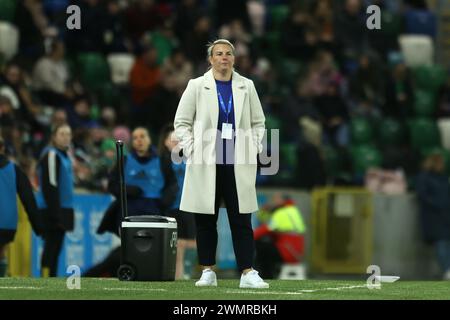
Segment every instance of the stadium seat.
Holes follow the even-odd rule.
[[[289,13],[289,7],[286,5],[279,4],[281,5],[274,5],[270,7],[269,8],[269,14],[272,28],[270,29],[275,30],[280,30],[281,27],[283,23],[287,18]]]
[[[380,152],[374,147],[370,145],[359,145],[351,148],[351,152],[353,165],[353,173],[359,176],[364,175],[369,168],[380,167],[382,163],[382,157]]]
[[[382,26],[381,31],[384,35],[389,36],[398,37],[402,30],[402,19],[400,15],[393,13],[395,12],[391,12],[388,10],[383,10],[381,14],[381,24]]]
[[[335,177],[338,175],[342,168],[342,161],[340,156],[336,149],[331,146],[323,146],[322,150],[324,161],[326,173],[328,177]]]
[[[414,111],[415,116],[420,117],[430,117],[434,115],[436,107],[435,99],[435,95],[432,92],[428,91],[420,90],[416,90],[414,93],[414,101],[413,105]]]
[[[433,120],[425,118],[417,118],[411,119],[408,123],[409,127],[410,139],[412,147],[417,150],[423,150],[424,148],[440,146],[440,140],[439,131],[436,122]]]
[[[8,60],[12,58],[16,54],[18,50],[19,38],[19,32],[17,28],[12,24],[4,21],[0,21],[0,53],[2,53],[5,59]]]
[[[437,121],[437,124],[439,129],[442,145],[442,146],[448,150],[450,150],[450,118],[442,118]]]
[[[297,167],[298,159],[297,152],[297,148],[296,144],[282,144],[280,147],[280,159],[288,168],[293,170]]]
[[[353,145],[364,144],[366,144],[372,142],[373,134],[373,130],[369,120],[362,118],[356,117],[351,120],[350,128],[351,132],[351,140]]]
[[[443,66],[434,64],[435,65],[425,65],[419,66],[413,69],[413,74],[414,80],[416,87],[435,93],[441,88],[441,86],[445,84],[448,74]]]
[[[16,5],[18,1],[16,0],[0,0],[0,21],[2,21],[13,22],[15,17]]]
[[[404,140],[405,134],[404,128],[402,124],[398,121],[392,118],[384,118],[379,122],[378,127],[378,140],[380,144],[384,146],[391,145],[396,145],[400,143]]]
[[[422,65],[432,65],[434,58],[434,47],[432,38],[428,36],[420,35],[401,35],[399,38],[400,47],[405,60],[406,65],[410,67],[414,67]]]
[[[437,19],[435,13],[427,10],[409,10],[404,14],[405,26],[405,30],[407,34],[414,34],[425,35],[435,38],[437,31]]]
[[[98,89],[98,100],[101,105],[116,106],[120,103],[121,99],[121,95],[120,92],[116,86],[112,83],[108,81],[102,84]]]
[[[113,84],[124,84],[128,83],[129,79],[129,74],[135,60],[134,56],[132,54],[122,53],[114,53],[108,55],[107,59],[111,72],[111,76]]]
[[[80,73],[80,77],[83,85],[84,85],[89,89],[96,91],[101,87],[103,83],[109,81],[109,69],[108,64],[102,54],[98,53],[90,52],[92,53],[82,53],[78,55],[78,68]]]

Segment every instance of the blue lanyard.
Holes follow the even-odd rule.
[[[219,91],[217,91],[218,93],[219,100],[221,108],[226,115],[227,119],[227,124],[228,122],[228,115],[230,114],[232,105],[232,93],[230,96],[228,104],[228,109],[225,108],[225,105],[222,96]]]

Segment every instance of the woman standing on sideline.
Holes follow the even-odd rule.
[[[218,236],[217,231],[217,218],[222,199],[225,203],[231,230],[234,250],[238,268],[241,273],[240,288],[268,288],[269,284],[263,281],[256,270],[252,269],[255,249],[250,215],[258,209],[256,193],[257,154],[262,151],[265,117],[253,82],[234,71],[234,46],[227,40],[219,39],[208,46],[207,55],[211,68],[203,76],[189,81],[179,103],[174,122],[175,132],[187,161],[185,177],[180,206],[180,210],[194,214],[197,233],[197,243],[199,262],[203,270],[200,280],[196,282],[196,286],[217,286],[216,274],[212,269],[215,263]]]
[[[74,187],[74,183],[72,162],[68,154],[68,151],[71,143],[72,135],[70,126],[66,124],[61,124],[52,128],[51,139],[50,145],[42,151],[38,166],[38,176],[40,189],[38,195],[38,204],[39,208],[43,214],[44,226],[44,246],[41,263],[41,275],[44,277],[53,277],[57,275],[57,269],[58,259],[62,246],[66,232],[73,230],[74,224],[74,211],[73,207]]]
[[[175,200],[169,209],[166,215],[173,217],[177,220],[178,230],[177,252],[176,269],[176,279],[191,278],[192,269],[195,264],[196,256],[195,223],[193,215],[179,210],[183,185],[184,183],[185,169],[186,165],[184,161],[177,162],[171,161],[171,151],[178,151],[176,138],[174,136],[174,129],[173,124],[168,124],[161,130],[159,145],[159,152],[162,162],[166,162],[170,164],[177,180],[178,186],[178,191]]]

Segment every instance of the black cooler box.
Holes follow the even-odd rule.
[[[118,271],[119,280],[154,281],[174,281],[175,277],[177,233],[177,224],[175,219],[169,217],[153,215],[142,216],[132,216],[126,217],[122,223],[121,230],[121,265]]]
[[[121,264],[118,270],[118,279],[124,281],[174,281],[175,277],[177,244],[177,223],[175,218],[156,215],[146,215],[128,216],[127,211],[127,201],[125,191],[123,142],[119,140],[116,143],[118,168],[120,185],[120,202],[122,215],[122,219],[120,231],[121,243]]]

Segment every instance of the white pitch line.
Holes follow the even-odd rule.
[[[168,290],[165,289],[161,289],[153,288],[155,289],[149,288],[103,288],[103,290],[114,291],[160,291],[164,292]]]
[[[37,290],[41,290],[42,288],[37,287],[33,287],[17,286],[0,286],[0,289],[11,289],[15,290],[22,289]]]
[[[263,291],[265,290],[258,291],[236,290],[231,290],[225,291],[228,293],[232,293],[263,294],[273,294],[284,295],[282,294],[289,295],[301,295],[305,293],[311,293],[323,291],[334,291],[350,289],[359,288],[367,288],[367,285],[358,285],[354,286],[348,286],[331,288],[315,289],[302,289],[302,290],[281,292],[275,291]]]

